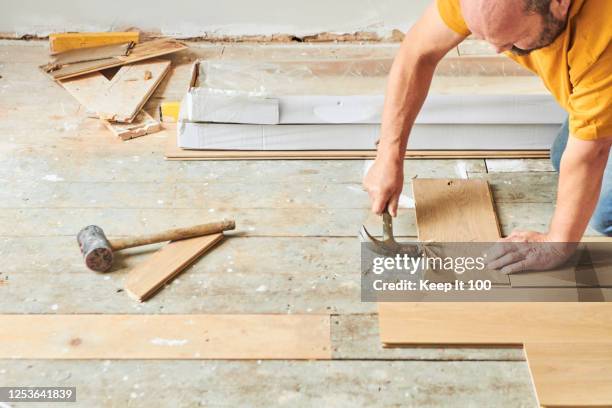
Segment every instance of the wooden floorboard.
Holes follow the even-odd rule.
[[[612,343],[559,343],[554,340],[548,343],[525,343],[525,351],[539,404],[544,407],[607,407],[612,406]]]
[[[379,311],[381,342],[388,345],[416,344],[435,345],[520,345],[530,342],[547,342],[551,341],[592,343],[612,339],[612,303],[576,303],[572,302],[560,303],[549,302],[535,303],[474,303],[379,303]]]
[[[146,301],[162,288],[202,255],[209,251],[223,239],[223,233],[181,240],[168,243],[156,252],[147,257],[147,260],[129,271],[126,278],[125,287],[126,292],[134,299],[140,301]]]
[[[446,242],[494,242],[502,237],[494,207],[491,193],[487,182],[478,180],[438,179],[423,179],[419,178],[412,181],[415,202],[418,236],[420,241]]]
[[[251,314],[229,315],[218,314],[206,315],[105,315],[0,315],[0,359],[68,359],[91,360],[111,359],[116,360],[131,359],[150,360],[171,359],[175,360],[190,359],[256,360],[261,359],[312,360],[331,360],[330,321],[329,315],[257,315]]]
[[[66,361],[30,361],[11,361],[0,368],[0,380],[6,386],[20,386],[25,382],[32,385],[69,384],[77,387],[79,406],[132,406],[136,407],[159,406],[240,406],[265,407],[288,405],[295,406],[333,406],[337,407],[374,406],[404,406],[408,404],[428,408],[466,406],[533,407],[536,403],[525,362],[460,362],[410,361],[324,361],[306,362],[284,361],[99,361],[86,362]]]

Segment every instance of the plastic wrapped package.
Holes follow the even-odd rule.
[[[386,80],[392,61],[388,58],[367,58],[276,61],[240,60],[208,60],[200,62],[193,85],[181,104],[178,132],[178,146],[189,149],[274,150],[357,150],[374,148],[383,109]],[[411,143],[423,149],[513,149],[546,149],[555,137],[557,128],[566,115],[535,76],[508,77],[498,76],[435,76],[430,92],[412,130]],[[510,136],[500,140],[499,135]]]
[[[380,124],[387,76],[391,63],[389,58],[359,60],[279,61],[209,60],[200,62],[194,85],[183,101],[186,106],[182,120],[196,122],[261,124]],[[561,123],[566,115],[536,77],[523,76],[510,79],[506,77],[462,77],[440,76],[434,78],[429,95],[416,123],[524,123],[540,124]]]

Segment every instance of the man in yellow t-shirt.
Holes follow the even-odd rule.
[[[539,246],[554,249],[540,257],[509,251],[497,262],[497,266],[509,273],[521,270],[552,268],[567,259],[575,246],[570,244],[580,241],[590,219],[592,227],[605,235],[612,236],[612,164],[608,165],[612,141],[612,50],[610,45],[612,34],[612,0],[436,0],[406,35],[390,72],[381,127],[381,137],[375,162],[364,179],[364,186],[370,195],[373,213],[381,214],[386,208],[395,217],[403,184],[403,160],[410,130],[427,95],[434,71],[439,61],[469,35],[489,42],[498,52],[502,52],[540,77],[548,89],[569,114],[551,151],[552,162],[560,173],[556,208],[548,232],[516,231],[503,240],[515,242],[545,242],[568,243],[560,246]]]

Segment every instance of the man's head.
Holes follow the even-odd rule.
[[[466,22],[470,30],[476,38],[484,39],[493,45],[498,52],[511,51],[518,55],[526,55],[533,51],[550,45],[561,33],[565,28],[571,0],[461,0],[461,7]]]

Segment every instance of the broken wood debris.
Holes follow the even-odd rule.
[[[91,117],[99,118],[106,127],[116,136],[124,141],[160,131],[162,127],[160,121],[141,110],[170,69],[171,62],[167,60],[150,60],[156,57],[185,49],[185,45],[173,39],[158,39],[138,44],[137,32],[103,34],[105,33],[71,33],[65,35],[59,34],[52,36],[53,45],[65,40],[66,44],[51,49],[63,51],[53,53],[49,63],[40,67],[55,79],[81,103]],[[113,67],[120,67],[113,75],[108,77],[102,71]],[[118,43],[119,38],[137,40]]]
[[[110,68],[124,65],[184,50],[188,47],[177,40],[164,38],[136,44],[131,43],[127,54],[123,55],[109,55],[117,52],[116,45],[88,48],[71,51],[67,51],[67,53],[75,53],[83,60],[75,62],[75,56],[69,56],[67,60],[71,63],[61,62],[64,58],[60,52],[50,63],[41,67],[46,72],[56,80],[66,79]],[[101,55],[108,55],[103,59]],[[103,53],[99,48],[104,48]],[[97,59],[92,59],[95,55]]]

